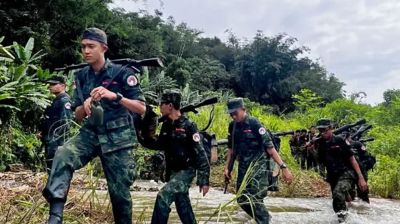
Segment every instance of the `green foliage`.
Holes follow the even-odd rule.
[[[43,80],[51,75],[48,70],[44,70],[37,64],[43,55],[40,50],[34,54],[34,39],[30,38],[24,47],[16,43],[9,46],[0,46],[0,123],[2,142],[0,149],[0,170],[5,169],[6,165],[13,163],[23,163],[28,167],[34,169],[40,169],[42,165],[43,154],[40,150],[40,142],[34,133],[35,133],[38,127],[41,114],[49,103],[49,94],[46,86],[39,80]]]
[[[400,98],[400,89],[390,89],[386,90],[383,94],[384,100],[386,105],[388,105],[397,98],[397,99]]]
[[[316,108],[322,104],[322,98],[320,97],[312,91],[308,89],[301,89],[298,94],[293,95],[293,97],[292,97],[295,101],[295,103],[294,104],[299,111],[304,112],[308,110],[309,109]]]

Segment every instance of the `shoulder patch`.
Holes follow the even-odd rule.
[[[194,133],[192,137],[194,142],[200,142],[200,138],[201,140],[199,133],[195,133],[195,135]]]
[[[258,131],[260,135],[264,135],[266,133],[266,129],[263,127],[261,127],[261,129],[260,127]]]
[[[72,103],[68,102],[64,105],[64,107],[69,110],[71,109],[71,104]]]
[[[127,84],[130,86],[136,86],[138,82],[136,77],[134,75],[130,75],[127,79]]]

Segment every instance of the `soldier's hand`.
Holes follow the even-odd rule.
[[[230,181],[231,177],[232,179],[231,172],[229,172],[228,168],[225,168],[224,170],[224,174],[225,178],[229,179]]]
[[[361,191],[364,192],[368,189],[368,187],[367,183],[363,177],[362,177],[358,179],[358,186],[359,186]]]
[[[92,97],[87,98],[84,102],[83,105],[83,107],[85,112],[87,116],[91,116],[91,109]]]
[[[205,186],[200,186],[199,189],[200,194],[202,191],[203,193],[203,197],[207,194],[209,190],[209,186],[207,185],[203,185]]]
[[[293,179],[293,177],[290,171],[288,170],[290,169],[284,168],[286,169],[282,169],[283,176],[284,180],[287,184],[291,184],[291,183]]]
[[[93,89],[90,94],[94,101],[99,101],[104,98],[110,100],[115,100],[117,97],[116,93],[113,92],[101,86]]]

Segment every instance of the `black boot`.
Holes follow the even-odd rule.
[[[50,224],[62,224],[63,214],[64,206],[65,202],[60,200],[57,200],[50,202],[50,209],[49,213],[50,215],[47,223]]]
[[[50,214],[47,224],[62,224],[62,217],[58,217],[60,216],[54,214]]]

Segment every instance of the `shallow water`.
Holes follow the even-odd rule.
[[[264,201],[272,217],[271,223],[286,223],[299,224],[328,223],[332,224],[337,223],[337,219],[332,209],[332,200],[329,198],[289,198],[267,197]],[[249,216],[240,209],[235,202],[232,203],[224,209],[220,216],[216,215],[210,219],[210,216],[217,211],[219,206],[228,202],[234,198],[234,194],[223,194],[223,191],[211,188],[208,194],[204,197],[198,191],[197,187],[190,188],[190,197],[198,223],[255,223],[249,220]],[[398,216],[400,213],[400,201],[394,200],[371,198],[371,205],[360,201],[352,202],[349,206],[349,215],[346,223],[353,224],[371,224],[382,223],[395,224],[400,223]],[[150,192],[145,189],[152,189],[161,188],[163,184],[150,181],[136,181],[135,185],[144,190],[133,192],[134,215],[136,218],[141,215],[143,221],[148,221],[150,218],[155,199],[157,192]],[[170,223],[180,223],[175,207],[172,207],[170,219]]]

